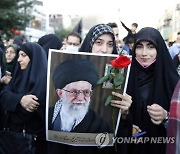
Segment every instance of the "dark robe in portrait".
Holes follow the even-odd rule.
[[[1,92],[0,97],[2,110],[6,112],[3,113],[7,113],[4,118],[4,119],[8,118],[7,123],[5,127],[12,131],[21,132],[25,129],[27,133],[33,134],[37,135],[37,139],[36,143],[38,144],[42,141],[45,142],[45,114],[46,92],[46,82],[47,62],[47,58],[44,51],[40,45],[33,43],[28,42],[24,44],[20,49],[25,52],[30,59],[30,61],[25,70],[21,70],[18,61],[16,64],[14,69],[14,73],[10,82]],[[23,96],[29,94],[35,95],[38,99],[39,106],[37,110],[33,112],[29,112],[21,106],[20,102]],[[36,145],[40,150],[44,150],[40,145]],[[7,121],[2,122],[5,124]]]
[[[71,154],[75,153],[82,154],[86,153],[87,154],[107,154],[105,153],[111,154],[111,153],[113,154],[113,150],[112,152],[113,147],[109,147],[101,148],[101,149],[95,146],[91,147],[85,146],[74,146],[62,144],[60,143],[48,142],[48,153],[51,154],[51,153],[56,154],[56,153],[59,154],[59,153],[64,154]],[[107,123],[91,109],[89,109],[89,110],[85,117],[84,118],[71,132],[86,133],[97,133],[110,132],[110,129]],[[52,120],[53,113],[54,107],[51,107],[49,111],[49,130],[53,130],[53,126],[51,122]],[[60,126],[60,123],[59,124]]]
[[[164,108],[165,110],[169,111],[170,103],[173,92],[176,85],[179,79],[179,77],[171,59],[169,52],[161,35],[156,29],[147,27],[140,30],[137,34],[132,57],[132,61],[127,90],[127,93],[132,96],[132,100],[133,102],[130,109],[130,112],[132,124],[139,126],[141,130],[148,132],[143,136],[149,138],[150,140],[156,137],[166,137],[166,129],[163,124],[157,125],[153,124],[149,115],[147,111],[147,105],[157,104]],[[146,68],[140,65],[135,58],[135,50],[136,46],[139,41],[148,41],[154,44],[157,51],[156,61],[152,64]],[[150,142],[135,144],[128,144],[130,154],[165,154],[166,147],[166,143],[154,143]]]

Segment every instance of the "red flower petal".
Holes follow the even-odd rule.
[[[126,57],[128,56],[121,56],[123,55],[120,56],[115,59],[110,61],[110,64],[114,67],[121,69],[128,66],[131,62],[130,58]]]

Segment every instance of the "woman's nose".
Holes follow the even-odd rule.
[[[107,53],[108,49],[108,46],[105,44],[104,44],[101,49],[102,54],[103,53]]]

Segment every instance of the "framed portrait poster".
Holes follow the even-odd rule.
[[[55,111],[54,107],[57,101],[60,99],[57,94],[52,79],[53,73],[57,65],[67,60],[76,59],[86,59],[94,64],[98,72],[99,78],[101,78],[111,72],[112,68],[110,61],[118,57],[118,55],[106,54],[99,54],[80,52],[69,52],[51,49],[50,49],[48,61],[47,87],[46,108],[46,139],[49,141],[65,144],[76,146],[98,146],[105,143],[106,140],[106,146],[113,146],[113,137],[115,137],[117,133],[118,126],[120,121],[121,113],[119,109],[111,106],[105,106],[105,102],[107,98],[107,96],[111,94],[113,90],[113,86],[111,81],[107,81],[102,84],[97,85],[93,90],[90,100],[89,110],[93,111],[93,114],[100,118],[95,118],[105,121],[108,125],[108,130],[103,132],[93,129],[93,126],[90,130],[86,128],[86,123],[87,121],[91,127],[91,122],[95,123],[95,121],[91,119],[91,114],[89,119],[88,115],[89,111],[87,113],[84,119],[75,127],[78,127],[69,131],[54,130],[51,126],[53,122],[52,119],[53,114]],[[124,80],[122,84],[116,88],[116,92],[118,92],[122,94],[126,92],[126,88],[129,75],[130,65],[129,66],[118,71],[123,72],[124,76]],[[105,137],[106,138],[102,143],[100,139]],[[61,112],[61,109],[58,111]]]

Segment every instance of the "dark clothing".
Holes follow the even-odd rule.
[[[135,41],[136,36],[136,32],[134,35],[131,30],[132,29],[130,29],[121,21],[122,26],[128,31],[128,33],[126,37],[124,38],[125,40],[125,44],[126,44],[130,43],[130,39],[131,40]]]
[[[55,49],[59,50],[62,46],[62,42],[59,36],[58,36],[54,34],[47,34],[49,35],[45,35],[41,37],[38,41],[38,44],[42,46],[42,47],[45,51],[48,58],[49,49]]]
[[[78,50],[81,52],[92,52],[92,47],[94,43],[99,37],[100,36],[104,34],[111,34],[113,38],[113,41],[114,45],[112,54],[117,54],[117,52],[115,40],[114,34],[110,26],[109,26],[105,24],[99,24],[97,25],[96,25],[91,28],[86,36],[86,37],[83,42],[80,49]]]
[[[3,52],[2,59],[2,66],[1,70],[2,74],[1,78],[2,77],[7,74],[5,73],[8,72],[12,74],[9,76],[12,76],[14,68],[18,58],[19,49],[20,49],[18,45],[14,44],[11,44],[7,46],[6,49],[6,50],[11,47],[13,48],[15,52],[15,56],[12,60],[11,62],[7,62],[6,55],[5,56],[6,52],[6,51]],[[3,83],[0,83],[0,90],[4,89],[2,88],[7,84]]]
[[[4,51],[5,49],[4,43],[3,42],[1,38],[1,35],[0,37],[0,50]]]
[[[16,64],[14,71],[14,73],[10,82],[2,91],[0,95],[1,102],[1,106],[3,110],[8,112],[9,117],[8,118],[8,122],[6,126],[7,127],[11,130],[13,131],[20,132],[25,128],[25,129],[27,133],[36,134],[37,136],[37,140],[45,140],[45,114],[46,92],[46,81],[47,63],[47,59],[44,51],[38,44],[29,42],[24,44],[23,45],[21,49],[21,50],[25,52],[29,57],[30,61],[26,69],[22,70],[21,69],[18,62]],[[38,99],[38,103],[40,104],[37,110],[33,112],[29,112],[22,107],[20,103],[22,97],[30,94],[35,95]]]
[[[106,122],[93,111],[94,110],[89,109],[89,110],[85,117],[84,118],[71,132],[86,133],[95,133],[110,132],[109,126],[108,126],[107,122]],[[48,150],[49,154],[53,153],[54,154],[60,154],[58,153],[65,154],[71,154],[75,153],[82,154],[86,153],[87,154],[101,154],[111,153],[113,148],[113,147],[104,148],[100,149],[97,147],[79,146],[72,146],[59,143],[48,142]],[[52,122],[51,124],[54,108],[55,107],[51,107],[49,111],[49,129],[52,130],[53,128]],[[60,124],[59,125],[60,127]]]
[[[16,37],[15,36],[13,43],[14,44],[19,45],[17,46],[21,46],[23,43],[23,38],[20,36]]]
[[[180,54],[178,54],[173,58],[173,62],[176,68],[179,66],[180,62],[178,56]]]
[[[133,101],[132,105],[130,109],[130,113],[132,118],[132,124],[139,126],[142,131],[146,131],[147,133],[144,137],[166,137],[166,130],[163,124],[157,125],[153,124],[147,111],[147,105],[157,104],[164,108],[165,110],[169,111],[170,103],[173,92],[176,85],[179,79],[178,75],[174,66],[168,50],[164,41],[160,33],[156,29],[147,27],[142,29],[138,32],[136,36],[136,40],[133,51],[131,68],[128,82],[127,93],[132,96],[132,101]],[[157,51],[156,61],[152,64],[146,68],[142,67],[135,59],[135,51],[137,43],[141,41],[148,41],[154,44]],[[129,148],[130,148],[131,154],[150,154],[155,153],[160,154],[165,154],[165,144],[155,144],[148,142],[141,144],[131,144]]]

